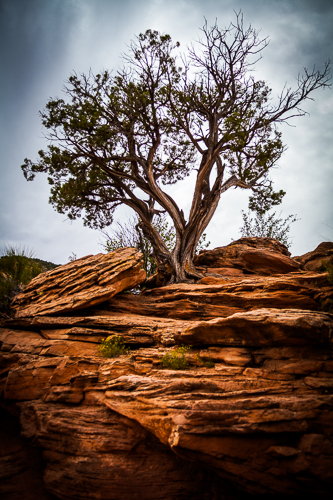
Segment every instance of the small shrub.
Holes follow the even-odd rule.
[[[15,295],[20,292],[31,280],[43,271],[43,268],[40,260],[34,258],[34,252],[24,247],[5,246],[0,249],[0,314],[7,316],[10,314],[10,308],[11,302]]]
[[[101,344],[98,348],[99,354],[104,357],[109,358],[117,357],[124,354],[128,354],[129,350],[125,345],[123,338],[121,336],[113,335],[115,336],[110,336],[102,340]]]
[[[191,348],[191,346],[182,345],[171,351],[165,354],[160,360],[162,364],[165,368],[169,368],[174,370],[178,370],[185,369],[189,368],[189,364],[187,360],[185,355]]]
[[[68,262],[72,262],[76,260],[77,260],[77,253],[76,255],[73,251],[70,256],[68,258]]]
[[[327,261],[322,260],[321,263],[320,271],[323,272],[327,272],[328,274],[327,279],[329,283],[333,285],[333,262]]]

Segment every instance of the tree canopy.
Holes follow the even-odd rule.
[[[252,27],[244,28],[242,15],[238,14],[235,21],[226,28],[204,25],[201,39],[184,54],[180,54],[179,43],[174,43],[169,35],[150,30],[140,35],[130,44],[129,52],[124,58],[124,68],[114,73],[106,71],[100,74],[71,75],[64,89],[65,99],[51,99],[41,113],[42,122],[48,131],[49,146],[46,151],[40,151],[37,163],[26,159],[22,167],[26,178],[31,181],[37,172],[46,172],[51,186],[50,201],[57,211],[73,219],[82,216],[85,224],[93,228],[104,228],[112,223],[114,211],[119,205],[128,205],[138,214],[142,231],[153,247],[153,256],[161,272],[169,277],[171,283],[201,278],[192,261],[198,241],[214,214],[222,193],[233,187],[259,190],[269,185],[269,171],[280,158],[284,148],[277,125],[293,117],[306,114],[301,106],[314,90],[329,86],[330,64],[326,63],[322,71],[305,69],[303,75],[299,75],[295,89],[285,88],[274,101],[270,87],[263,81],[256,80],[252,70],[268,42]],[[193,170],[197,173],[190,212],[186,220],[183,211],[163,187],[187,177]],[[174,226],[176,237],[173,249],[169,250],[153,224],[153,216],[160,213],[168,213]]]

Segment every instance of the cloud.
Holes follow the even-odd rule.
[[[234,18],[235,1],[231,0],[170,0],[122,0],[51,0],[0,0],[1,34],[1,194],[1,238],[3,243],[24,244],[34,248],[39,257],[56,262],[64,262],[73,250],[79,256],[100,251],[98,233],[83,227],[81,221],[70,224],[63,215],[55,213],[47,203],[49,190],[45,177],[41,176],[32,183],[26,183],[19,168],[25,157],[36,158],[37,151],[46,145],[38,114],[50,97],[60,96],[63,83],[72,71],[83,72],[114,68],[122,64],[120,55],[134,36],[150,28],[169,33],[185,47],[198,37],[205,18],[210,25],[217,19],[219,26],[224,27]],[[284,188],[287,192],[282,208],[284,216],[295,212],[302,219],[295,224],[293,253],[300,254],[310,250],[320,242],[320,228],[327,224],[333,227],[331,195],[332,175],[332,125],[333,105],[332,90],[314,94],[315,101],[306,103],[306,109],[310,115],[291,122],[296,128],[282,127],[283,136],[288,148],[273,176],[277,189]],[[239,0],[236,7],[243,12],[245,25],[250,23],[271,40],[258,66],[256,77],[267,80],[276,96],[286,81],[294,86],[298,72],[305,66],[320,66],[331,55],[333,46],[333,6],[331,1],[291,0]],[[229,243],[231,238],[237,238],[241,222],[240,208],[246,209],[248,193],[233,189],[223,196],[218,210],[207,232],[214,247]],[[180,205],[189,206],[191,182],[185,181],[174,188],[174,193]],[[125,212],[121,211],[117,217],[125,217]]]

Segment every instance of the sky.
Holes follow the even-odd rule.
[[[45,148],[46,142],[38,111],[43,109],[49,98],[61,97],[63,84],[73,72],[86,73],[91,69],[95,74],[104,69],[118,69],[123,65],[121,55],[134,37],[148,29],[169,33],[174,41],[179,41],[184,50],[198,37],[205,20],[211,25],[216,21],[221,29],[235,19],[234,11],[243,13],[245,26],[251,25],[256,29],[261,29],[261,36],[269,38],[270,42],[256,68],[256,78],[266,80],[276,97],[284,86],[295,87],[297,75],[305,68],[322,68],[325,61],[333,56],[333,2],[329,0],[51,0],[0,0],[0,72],[0,245],[24,246],[34,251],[38,258],[60,264],[66,263],[72,252],[78,257],[101,252],[103,237],[100,232],[83,226],[82,220],[70,221],[63,215],[59,214],[48,204],[49,188],[45,174],[39,174],[33,182],[26,182],[20,167],[26,157],[36,161],[38,150]],[[277,212],[283,218],[295,213],[298,219],[290,228],[292,243],[290,250],[294,256],[313,250],[320,242],[333,240],[333,90],[327,89],[318,91],[303,105],[308,114],[280,127],[287,150],[271,174],[275,190],[284,189],[287,193]],[[212,248],[225,245],[240,237],[242,222],[241,210],[247,210],[249,190],[231,189],[221,196],[220,204],[206,232]],[[193,179],[189,178],[174,186],[171,192],[185,213],[190,208]],[[131,214],[128,210],[120,209],[114,219],[124,223]]]

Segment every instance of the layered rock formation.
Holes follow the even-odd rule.
[[[16,317],[3,323],[0,335],[2,363],[0,373],[1,406],[8,421],[18,415],[23,437],[13,436],[13,440],[26,440],[0,457],[5,466],[5,490],[0,491],[10,500],[17,498],[11,493],[15,479],[24,473],[24,457],[18,471],[16,457],[30,456],[25,447],[32,444],[43,451],[43,459],[37,457],[35,471],[45,469],[43,481],[39,473],[33,481],[39,498],[124,500],[241,499],[259,498],[263,495],[294,498],[308,494],[320,499],[329,498],[333,481],[333,369],[332,346],[333,316],[327,311],[332,304],[333,288],[327,280],[327,274],[302,270],[300,262],[293,261],[280,244],[271,240],[242,239],[229,246],[200,254],[198,264],[207,275],[200,283],[175,285],[145,291],[139,295],[118,294],[93,304],[89,301],[79,310],[34,309],[23,296],[16,303]],[[103,337],[120,334],[131,349],[129,354],[111,360],[98,356],[98,345]],[[193,346],[187,355],[189,369],[175,370],[163,368],[162,357],[181,343]],[[231,266],[233,257],[237,265],[235,275]],[[110,279],[106,271],[99,279]]]
[[[287,273],[298,270],[300,266],[298,262],[290,258],[290,253],[285,245],[271,238],[252,238],[246,237],[233,242],[227,246],[223,247],[219,247],[213,250],[205,250],[201,251],[194,261],[196,266],[204,272],[215,272],[219,274],[229,275],[255,274],[264,275],[269,275],[279,273]]]
[[[324,242],[319,244],[317,248],[313,251],[311,251],[301,256],[293,258],[302,266],[302,269],[313,271],[325,270],[325,265],[333,263],[333,242]]]
[[[142,256],[136,249],[126,248],[107,254],[90,255],[74,261],[37,276],[25,287],[24,291],[16,296],[12,305],[17,317],[22,317],[70,312],[97,304],[128,288],[133,288],[143,282],[146,276],[142,266]]]

